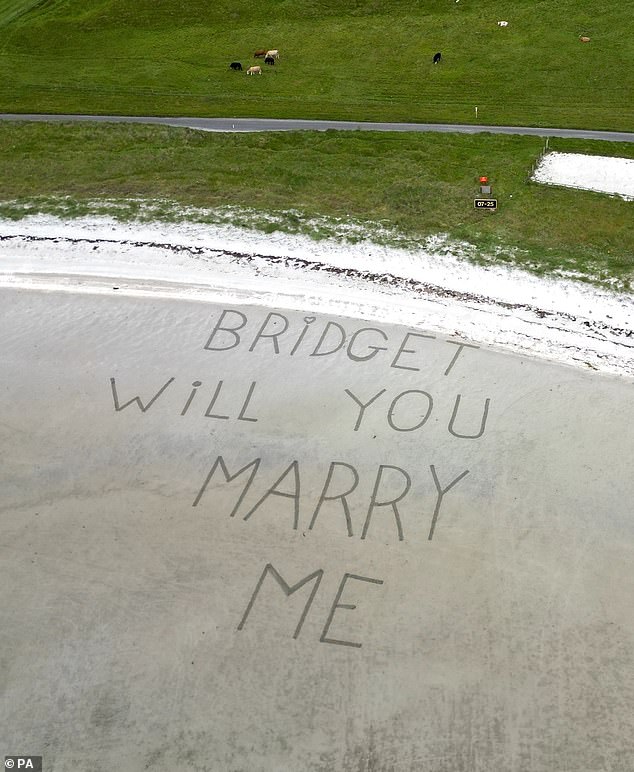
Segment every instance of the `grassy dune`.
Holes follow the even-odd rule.
[[[631,1],[599,4],[587,0],[460,0],[364,0],[216,0],[188,0],[51,0],[38,3],[0,1],[0,111],[172,114],[475,122],[475,105],[479,122],[634,130],[634,81],[630,76],[634,53],[634,5]],[[256,79],[227,69],[234,58],[251,65],[253,49],[274,46],[282,51],[279,64]],[[443,62],[435,68],[431,62],[434,51],[443,51]],[[5,10],[11,6],[22,9],[12,20]],[[589,44],[579,43],[581,33],[592,37]],[[502,30],[495,22],[506,19],[510,25]]]
[[[125,125],[0,123],[0,178],[4,181],[0,216],[21,217],[27,212],[44,211],[72,215],[101,210],[95,200],[118,201],[120,215],[137,216],[139,198],[201,208],[238,207],[227,219],[242,222],[241,208],[247,207],[258,213],[277,213],[275,225],[262,216],[259,226],[324,236],[324,226],[310,222],[313,217],[341,218],[341,222],[379,223],[413,243],[438,232],[473,243],[482,258],[509,262],[540,272],[574,271],[582,278],[629,289],[634,276],[634,203],[600,194],[541,186],[527,180],[544,142],[534,137],[480,135],[388,134],[368,132],[213,134],[171,128]],[[551,148],[634,156],[634,145],[551,139]],[[473,206],[481,173],[489,176],[500,207],[497,213],[475,212]],[[179,211],[168,203],[159,205],[159,217],[177,217]]]

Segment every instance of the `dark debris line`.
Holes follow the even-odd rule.
[[[39,236],[23,235],[0,235],[0,241],[23,240],[33,242],[43,242],[98,245],[109,244],[162,249],[177,253],[187,253],[196,258],[203,259],[216,255],[225,255],[240,263],[250,264],[255,260],[262,260],[270,264],[336,275],[382,286],[388,286],[402,289],[421,295],[449,298],[502,308],[506,310],[522,310],[530,312],[541,318],[550,317],[554,320],[559,318],[574,322],[578,321],[574,315],[564,312],[546,311],[530,304],[514,304],[478,294],[446,289],[436,285],[409,278],[402,277],[389,273],[379,273],[351,268],[341,268],[321,262],[297,258],[241,252],[219,249],[146,241]],[[605,340],[605,334],[621,337],[631,338],[634,334],[634,330],[610,326],[602,322],[583,320],[581,324],[594,333],[596,339]],[[634,344],[616,341],[620,345],[634,349]]]

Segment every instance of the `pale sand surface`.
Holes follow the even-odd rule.
[[[510,353],[435,329],[364,320],[364,308],[340,316],[319,307],[322,295],[307,295],[298,309],[214,302],[148,294],[140,298],[89,282],[90,293],[32,291],[20,287],[0,288],[0,348],[3,406],[0,421],[0,670],[2,744],[7,750],[43,754],[46,770],[322,770],[423,770],[427,772],[629,772],[634,766],[634,570],[632,380]],[[257,594],[258,581],[269,563],[291,587],[313,576],[287,599],[270,571]],[[220,454],[236,479],[225,484],[221,468],[204,484]],[[236,334],[212,330],[245,324]]]
[[[618,195],[625,200],[634,201],[634,159],[574,153],[549,152],[543,158],[533,174],[533,179],[538,182]]]
[[[565,278],[545,278],[497,265],[477,266],[465,259],[470,245],[448,242],[441,236],[428,239],[415,248],[393,248],[364,240],[355,245],[332,239],[320,241],[279,233],[268,234],[226,225],[132,223],[127,225],[105,217],[64,221],[44,215],[13,222],[0,220],[0,286],[63,290],[77,292],[194,299],[235,304],[252,303],[295,310],[308,309],[384,323],[396,323],[520,353],[600,371],[634,377],[634,298]]]

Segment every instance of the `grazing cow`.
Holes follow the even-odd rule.
[[[246,73],[247,75],[262,74],[262,70],[261,66],[252,66],[247,69]]]
[[[260,58],[266,56],[267,52],[266,49],[259,49],[254,52],[254,58]]]
[[[501,27],[505,27],[508,26],[508,21],[499,21],[498,20],[497,25]]]
[[[433,64],[436,64],[440,62],[441,58],[441,54],[442,53],[438,52],[434,54],[433,59]]]
[[[264,63],[267,65],[275,65],[275,60],[272,56],[268,56],[268,54],[264,59]]]
[[[590,38],[586,36],[580,36],[580,41],[584,43],[590,42]]]
[[[235,61],[230,64],[230,68],[234,71],[241,71],[244,69],[243,68],[240,62],[235,62]]]
[[[272,57],[276,59],[279,59],[279,52],[277,49],[267,50],[266,55],[268,57]]]

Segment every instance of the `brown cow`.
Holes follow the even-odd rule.
[[[248,68],[246,73],[247,75],[262,74],[262,70],[261,66],[253,66],[249,68]]]
[[[264,49],[259,49],[254,52],[254,58],[260,58],[266,56],[268,50]]]

